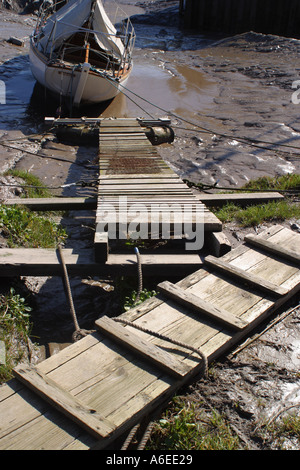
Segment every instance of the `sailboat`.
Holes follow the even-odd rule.
[[[30,39],[30,47],[29,56],[32,73],[36,80],[43,86],[61,97],[66,98],[75,106],[88,105],[110,100],[116,96],[126,84],[133,66],[132,55],[135,39],[135,33],[132,23],[118,7],[112,21],[108,16],[101,0],[65,0],[54,3],[50,0],[44,0],[40,8],[35,29]]]

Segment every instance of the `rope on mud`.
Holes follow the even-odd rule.
[[[254,190],[247,188],[235,188],[218,186],[218,180],[217,182],[213,184],[199,183],[195,183],[189,180],[185,179],[181,180],[190,187],[192,187],[200,191],[204,191],[212,189],[235,191],[259,193],[266,193],[270,192],[271,193],[276,192],[283,193],[289,195],[297,194],[300,192],[300,188],[282,190],[280,189],[252,189]]]
[[[89,169],[91,168],[91,165],[87,165],[83,163],[77,162],[52,155],[44,155],[22,148],[17,147],[10,145],[5,144],[4,142],[0,141],[0,145],[7,148],[14,150],[20,151],[40,158],[50,159],[60,161],[67,163],[70,163],[79,166]]]
[[[54,121],[51,127],[46,130],[46,131],[38,133],[38,132],[22,136],[23,137],[17,137],[10,139],[5,139],[5,142],[18,142],[23,140],[27,140],[31,138],[37,138],[34,140],[38,140],[41,141],[46,135],[51,134],[51,131],[55,129],[54,123],[58,120],[56,119],[54,119]]]
[[[288,411],[293,408],[297,408],[300,407],[300,403],[296,403],[298,404],[287,405],[289,406],[284,406],[268,421],[265,426],[267,427],[271,425],[278,417],[287,411]]]
[[[32,185],[22,184],[14,183],[16,184],[8,183],[0,183],[0,187],[13,187],[26,189],[25,188],[46,189],[62,189],[73,186],[90,187],[97,187],[99,183],[98,180],[87,182],[89,181],[78,180],[80,181],[65,184],[56,186],[48,186],[43,184],[42,186]],[[21,177],[17,177],[21,179],[23,178]]]
[[[143,289],[143,281],[142,272],[141,259],[140,255],[139,250],[136,246],[135,248],[135,253],[137,258],[138,272],[138,289],[137,296],[135,302],[136,305],[139,300],[140,300],[140,296]]]
[[[61,262],[63,269],[64,279],[64,283],[66,290],[69,302],[70,307],[70,311],[72,316],[75,328],[75,330],[72,336],[73,341],[75,342],[88,335],[89,334],[94,332],[96,330],[89,330],[81,329],[78,322],[72,295],[67,269],[64,258],[61,245],[58,245],[58,250]]]
[[[115,321],[137,329],[150,335],[184,348],[192,351],[199,355],[202,360],[203,366],[203,371],[205,377],[208,372],[208,361],[206,356],[200,349],[183,342],[174,339],[146,328],[124,319],[119,317],[113,317],[114,322]]]

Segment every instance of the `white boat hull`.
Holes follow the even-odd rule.
[[[80,88],[79,102],[77,97],[77,105],[94,104],[113,99],[122,89],[125,85],[129,77],[132,66],[118,79],[116,79],[100,73],[91,69],[87,71],[87,76],[82,81],[82,66],[73,67],[57,64],[50,64],[47,60],[37,49],[31,40],[29,55],[32,74],[39,83],[52,92],[60,96],[66,97],[73,101],[76,96],[76,91]]]

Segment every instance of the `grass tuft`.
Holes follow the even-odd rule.
[[[273,222],[282,221],[295,217],[296,218],[300,218],[300,203],[293,203],[286,200],[284,201],[274,201],[267,203],[249,206],[245,208],[242,208],[232,203],[230,203],[221,208],[214,211],[217,217],[223,222],[228,222],[235,221],[243,227],[256,226],[265,221]]]
[[[24,182],[24,193],[23,197],[34,198],[51,197],[51,193],[47,188],[40,180],[38,177],[24,170],[10,169],[5,172],[3,176],[13,176],[17,178],[21,178]]]
[[[46,248],[54,248],[67,237],[65,230],[59,225],[52,220],[36,214],[23,207],[15,206],[10,206],[0,205],[0,229],[2,236],[6,238],[7,245],[11,248],[20,246],[28,248],[35,248],[39,247]]]
[[[300,203],[288,199],[278,201],[274,201],[267,203],[252,205],[242,208],[233,203],[229,203],[221,208],[217,208],[213,210],[216,216],[223,222],[231,222],[235,221],[243,227],[256,226],[264,222],[275,222],[282,221],[293,218],[300,218]],[[252,191],[257,191],[272,190],[277,191],[296,190],[300,190],[300,175],[296,174],[289,174],[276,178],[266,177],[262,177],[247,183],[243,188]]]
[[[15,291],[12,287],[9,292],[10,293],[0,295],[0,340],[5,342],[6,360],[4,364],[0,364],[0,383],[4,382],[12,378],[12,370],[22,359],[27,348],[28,339],[31,331],[31,319],[30,315],[31,309],[26,303],[25,299],[15,292]]]
[[[197,409],[195,404],[183,400],[178,397],[175,397],[171,408],[167,410],[164,416],[156,424],[147,448],[149,450],[235,450],[239,448],[239,439],[232,431],[227,423],[225,418],[213,409],[210,417],[202,415],[201,410]]]

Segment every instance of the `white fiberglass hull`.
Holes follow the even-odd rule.
[[[131,67],[117,79],[110,77],[105,74],[89,68],[86,63],[85,75],[83,77],[82,66],[78,66],[74,67],[56,63],[49,63],[43,54],[39,52],[31,40],[29,55],[32,74],[41,85],[58,95],[74,100],[75,99],[77,105],[94,104],[106,101],[112,99],[120,92],[127,81],[131,71]]]

